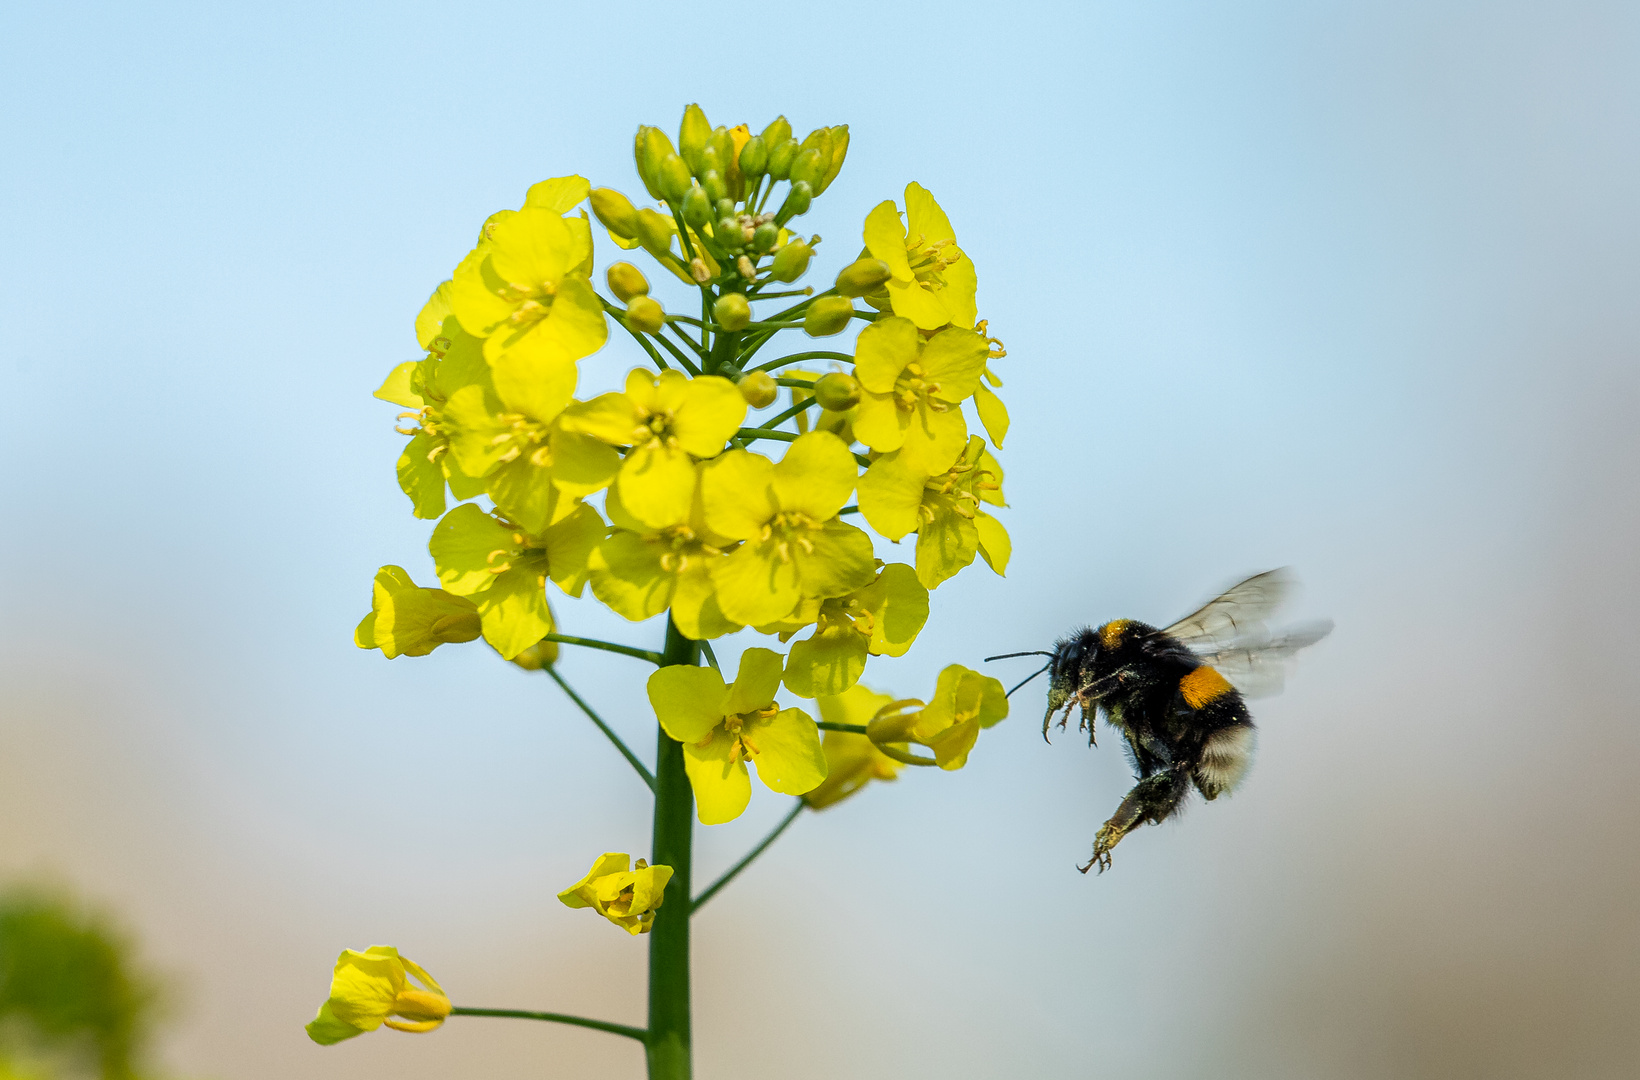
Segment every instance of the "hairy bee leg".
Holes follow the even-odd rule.
[[[1166,770],[1139,782],[1124,798],[1117,810],[1096,834],[1092,856],[1087,864],[1077,867],[1084,874],[1097,865],[1101,873],[1111,865],[1111,851],[1126,834],[1143,822],[1160,823],[1176,810],[1188,789],[1188,777],[1175,770]]]

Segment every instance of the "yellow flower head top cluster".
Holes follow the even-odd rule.
[[[930,617],[929,593],[978,560],[1004,574],[1010,555],[998,452],[1009,427],[994,366],[1007,354],[978,317],[976,266],[933,193],[914,182],[867,213],[830,286],[803,284],[820,260],[821,239],[795,227],[839,177],[850,146],[847,126],[821,126],[800,139],[783,116],[763,127],[713,125],[692,105],[675,133],[641,126],[632,145],[641,188],[633,196],[570,174],[535,184],[519,207],[493,213],[415,320],[422,357],[398,365],[376,395],[401,407],[398,479],[417,516],[435,521],[429,546],[436,587],[419,584],[400,566],[383,566],[355,641],[395,658],[479,638],[526,667],[550,666],[562,634],[548,593],[590,598],[635,623],[664,615],[683,637],[704,643],[750,628],[769,646],[745,649],[731,683],[713,667],[663,666],[646,684],[657,723],[682,746],[702,823],[729,822],[749,805],[751,769],[767,787],[826,807],[908,763],[960,767],[980,730],[1007,713],[991,679],[948,667],[929,703],[914,709],[860,685],[872,658],[904,656]],[[642,933],[667,882],[666,867],[619,868],[609,854],[566,896]],[[627,358],[591,360],[611,347],[612,329]]]

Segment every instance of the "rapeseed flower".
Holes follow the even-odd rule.
[[[558,899],[569,908],[592,908],[600,915],[635,936],[650,931],[657,908],[662,905],[666,887],[673,874],[673,868],[665,865],[650,866],[641,857],[632,867],[630,856],[624,853],[606,853],[597,859],[587,874],[580,881],[558,893]]]
[[[934,588],[971,563],[977,551],[998,575],[1004,574],[1011,551],[1011,542],[1003,525],[984,511],[981,504],[1005,505],[1001,492],[1002,470],[979,437],[971,437],[963,454],[948,470],[930,477],[905,462],[901,453],[888,454],[873,463],[859,481],[859,502],[863,517],[885,538],[897,541],[910,532],[917,532],[916,562],[918,578],[926,588]]]
[[[926,621],[929,609],[928,592],[910,566],[897,563],[884,565],[873,583],[846,596],[805,602],[798,610],[813,604],[814,633],[792,645],[786,664],[784,680],[787,688],[799,696],[809,698],[840,695],[856,684],[870,655],[902,656],[910,647]]]
[[[826,780],[803,797],[810,809],[822,809],[839,803],[857,792],[872,780],[891,781],[896,779],[902,763],[886,755],[866,735],[827,729],[822,745],[828,768]],[[817,704],[823,722],[863,725],[893,700],[888,695],[877,693],[859,683],[842,694],[819,697]]]
[[[429,1031],[441,1025],[451,1011],[451,1003],[437,982],[422,968],[402,956],[393,947],[375,946],[363,952],[343,950],[335,966],[329,997],[306,1028],[312,1040],[322,1045],[332,1045],[385,1025],[396,1030],[418,1033]]]
[[[960,665],[950,665],[940,673],[932,699],[927,704],[911,698],[884,707],[868,725],[867,737],[890,756],[912,764],[936,764],[944,770],[960,769],[966,762],[981,729],[993,726],[1008,715],[1008,703],[1001,682]],[[916,758],[899,750],[897,744],[915,743],[933,750],[934,760]]]
[[[472,601],[441,589],[418,587],[403,568],[390,565],[380,568],[373,583],[372,609],[356,627],[355,642],[361,649],[380,648],[389,660],[400,655],[423,656],[444,643],[461,643],[475,640],[482,630],[477,606]]]
[[[892,276],[886,286],[886,304],[876,295],[866,297],[875,306],[911,320],[918,328],[932,331],[948,324],[964,329],[975,327],[977,278],[972,263],[957,245],[949,219],[929,192],[914,181],[905,190],[907,223],[903,223],[893,200],[883,201],[868,214],[864,227],[864,243],[871,255],[888,265]]]
[[[854,375],[863,392],[853,414],[853,436],[881,454],[899,450],[905,463],[930,475],[946,470],[964,449],[968,433],[959,404],[978,389],[989,353],[985,337],[971,330],[948,328],[926,339],[910,320],[896,316],[880,319],[860,332],[856,345]]]

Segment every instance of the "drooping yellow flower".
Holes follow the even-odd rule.
[[[429,544],[442,583],[448,591],[471,599],[479,610],[484,638],[508,660],[553,631],[553,620],[543,589],[548,578],[569,595],[578,597],[586,581],[589,555],[604,533],[604,523],[595,510],[583,503],[571,514],[537,535],[487,513],[470,503],[456,507],[437,524]]]
[[[743,653],[735,682],[729,687],[714,668],[678,665],[659,668],[648,680],[648,695],[660,723],[668,735],[683,744],[685,768],[697,801],[699,821],[710,826],[738,818],[750,801],[750,785],[746,761],[755,762],[760,781],[782,794],[803,795],[826,779],[826,763],[815,722],[800,709],[780,709],[773,700],[782,678],[782,658],[769,649],[751,648]]]
[[[960,404],[979,387],[989,352],[985,337],[970,330],[946,329],[925,340],[911,321],[896,316],[878,320],[860,332],[856,345],[854,374],[863,391],[851,426],[855,437],[881,454],[899,450],[905,463],[930,475],[944,471],[963,451],[968,435]]]
[[[375,946],[363,952],[344,950],[335,965],[329,997],[306,1028],[312,1040],[322,1045],[331,1045],[385,1025],[396,1030],[418,1033],[433,1030],[451,1013],[451,1003],[437,982],[424,969],[399,955],[395,947]],[[411,977],[421,984],[419,988],[410,981]]]
[[[804,597],[823,598],[841,596],[872,583],[876,563],[869,538],[862,530],[835,519],[854,488],[857,471],[853,456],[839,439],[827,432],[811,432],[796,438],[779,464],[746,450],[733,450],[706,467],[701,482],[705,524],[721,536],[746,541],[712,570],[721,608],[728,618],[749,625],[769,624],[787,616]]]
[[[606,853],[597,859],[587,874],[580,881],[558,893],[558,899],[569,908],[593,908],[597,913],[634,936],[648,932],[652,926],[656,910],[662,905],[666,887],[673,874],[673,868],[665,865],[650,866],[641,857],[632,867],[630,856],[624,853]]]
[[[540,385],[555,385],[564,379],[564,368],[601,347],[607,337],[607,324],[601,302],[588,281],[592,270],[591,230],[585,215],[566,219],[555,207],[577,192],[585,198],[585,180],[560,178],[567,181],[579,180],[572,191],[492,217],[485,225],[480,242],[453,272],[450,298],[452,309],[469,331],[485,339],[484,353],[491,365],[497,389],[509,400],[526,400]]]
[[[902,764],[883,753],[866,735],[827,729],[822,746],[829,766],[826,780],[803,797],[811,809],[822,809],[839,803],[857,792],[872,780],[894,781]],[[863,725],[893,700],[888,695],[877,693],[859,683],[840,695],[820,697],[817,703],[823,722]]]
[[[615,490],[606,497],[604,509],[614,527],[591,554],[589,583],[595,596],[618,614],[637,622],[671,608],[671,617],[683,635],[697,640],[714,638],[742,629],[742,625],[727,618],[719,607],[711,567],[727,557],[724,549],[734,542],[715,534],[704,524],[698,481],[691,483],[693,498],[690,512],[656,529],[636,519],[625,508]]]
[[[981,504],[1005,505],[1001,492],[1002,470],[976,435],[956,463],[940,474],[926,477],[920,469],[908,466],[899,452],[875,460],[858,482],[861,513],[878,533],[895,542],[914,530],[917,534],[916,562],[918,579],[928,588],[934,588],[971,563],[977,551],[998,575],[1004,574],[1011,551],[1010,539],[1002,524],[983,510]]]
[[[354,642],[362,649],[380,648],[389,660],[400,655],[418,656],[427,655],[440,644],[472,641],[480,635],[480,618],[477,606],[471,601],[443,590],[416,586],[406,571],[395,565],[380,567],[373,584],[372,611],[357,625]]]
[[[908,224],[902,224],[897,206],[891,199],[880,204],[867,215],[864,228],[864,242],[871,255],[888,265],[892,276],[886,286],[888,300],[894,313],[912,320],[920,329],[931,330],[950,324],[963,329],[973,328],[977,320],[976,297],[977,280],[973,265],[956,244],[950,221],[928,190],[913,181],[905,190]]]
[[[615,485],[622,504],[633,517],[658,530],[689,516],[695,476],[694,460],[717,456],[745,418],[746,402],[736,386],[727,379],[714,376],[691,379],[676,370],[656,374],[641,368],[629,372],[624,393],[608,393],[568,408],[561,422],[565,430],[585,433],[611,445],[632,447],[621,463]]]
[[[1001,682],[960,665],[950,665],[940,673],[932,700],[926,704],[913,698],[887,705],[868,725],[867,737],[890,756],[911,764],[935,764],[948,771],[962,768],[982,729],[992,726],[1008,716],[1008,702]],[[898,750],[896,744],[915,743],[933,750],[934,760],[915,758]]]
[[[842,694],[859,681],[869,655],[901,656],[908,650],[927,619],[929,609],[928,592],[910,566],[896,563],[885,565],[870,585],[841,597],[809,601],[799,607],[800,617],[809,615],[805,609],[812,603],[815,631],[808,637],[793,643],[785,668],[784,684],[797,696],[813,698]]]

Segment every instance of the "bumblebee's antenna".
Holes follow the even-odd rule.
[[[984,658],[985,662],[1017,657],[1037,655],[1044,656],[1054,656],[1053,652],[1036,650],[997,655]]]
[[[1019,689],[1033,680],[1041,674],[1049,670],[1051,663],[1038,670],[1008,691],[1004,697],[1010,696],[1015,691]]]

